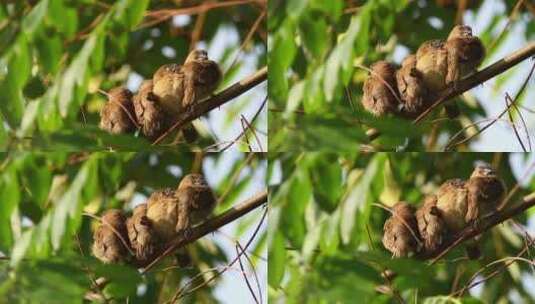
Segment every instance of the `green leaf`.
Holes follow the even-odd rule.
[[[112,297],[116,298],[120,298],[135,294],[138,285],[142,280],[140,275],[134,268],[123,265],[113,265],[98,263],[95,269],[96,275],[106,277],[110,282],[104,289],[105,293]]]
[[[0,107],[6,119],[11,126],[15,126],[19,124],[24,110],[24,100],[22,94],[22,89],[30,75],[30,52],[27,40],[24,35],[20,35],[15,43],[6,56],[7,64],[7,76],[0,84]]]
[[[295,42],[295,24],[289,20],[286,20],[276,33],[271,41],[273,41],[271,47],[268,43],[269,53],[269,67],[270,71],[268,75],[268,80],[269,84],[268,89],[270,98],[280,101],[282,101],[286,99],[288,88],[288,82],[286,76],[286,74],[297,52],[297,48]]]
[[[81,201],[81,193],[88,179],[92,178],[92,174],[96,174],[96,166],[95,157],[90,157],[79,170],[69,188],[61,198],[55,207],[53,213],[53,220],[51,230],[51,241],[54,249],[57,250],[61,247],[62,243],[65,238],[65,233],[68,232],[75,231],[79,226],[81,219],[81,213],[83,205]]]
[[[3,171],[0,177],[0,183],[2,191],[0,191],[0,251],[8,252],[13,242],[13,238],[10,218],[13,212],[19,203],[21,198],[17,172],[14,166],[10,166]]]
[[[311,58],[317,60],[318,62],[321,61],[326,53],[330,40],[327,23],[324,19],[320,19],[314,18],[313,14],[306,14],[301,17],[299,24],[299,30],[300,36],[302,40],[304,48]]]
[[[342,34],[338,44],[327,59],[324,80],[324,88],[327,101],[332,101],[335,95],[335,90],[347,84],[350,78],[353,68],[352,64],[354,56],[354,42],[357,37],[357,35],[360,31],[361,23],[362,23],[360,15],[356,15],[351,18],[351,22],[346,32]]]
[[[331,212],[335,210],[339,203],[340,198],[342,194],[342,172],[341,167],[336,165],[338,156],[334,154],[320,153],[322,154],[316,153],[311,155],[307,158],[310,169],[310,175],[313,185],[315,185],[313,192],[315,201],[319,204],[322,209],[328,212]]]
[[[371,182],[377,173],[377,170],[380,164],[378,157],[374,157],[367,166],[364,172],[360,170],[356,169],[350,172],[348,176],[347,186],[348,192],[343,199],[341,207],[342,209],[342,214],[340,224],[342,241],[346,244],[350,241],[356,222],[355,220],[357,212],[363,210],[367,201],[371,186]]]
[[[49,0],[42,0],[35,6],[33,8],[29,14],[22,20],[22,28],[25,34],[31,36],[36,31],[38,27],[40,27],[46,12],[47,12]]]
[[[277,231],[272,237],[269,248],[268,262],[268,281],[270,286],[275,287],[279,286],[284,276],[285,271],[286,259],[286,253],[284,237],[280,231]]]
[[[149,3],[149,0],[123,0],[116,4],[116,11],[114,19],[124,25],[127,29],[131,30],[143,19],[143,15]]]

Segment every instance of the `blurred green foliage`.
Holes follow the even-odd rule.
[[[385,153],[365,154],[351,153],[333,154],[326,152],[302,153],[270,153],[269,163],[270,169],[279,172],[270,184],[271,206],[268,231],[269,243],[269,303],[398,303],[392,295],[380,293],[386,282],[380,274],[387,268],[397,273],[392,283],[407,303],[510,303],[515,296],[519,303],[533,303],[535,300],[527,282],[533,282],[534,274],[528,263],[522,262],[515,263],[478,287],[478,301],[467,293],[462,298],[448,297],[449,293],[465,285],[474,273],[490,262],[517,255],[524,245],[524,231],[510,221],[495,227],[483,235],[482,244],[483,259],[477,260],[457,259],[466,256],[460,246],[435,265],[430,266],[424,261],[411,258],[393,259],[381,244],[383,225],[390,213],[371,204],[380,203],[390,206],[402,200],[415,205],[420,204],[426,194],[433,193],[446,179],[457,178],[467,179],[473,170],[476,161],[485,161],[495,165],[510,190],[518,181],[523,185],[509,203],[517,203],[521,197],[535,190],[533,179],[534,154],[422,153]],[[533,208],[515,219],[517,224],[524,225],[535,213]],[[504,263],[498,263],[485,271],[478,279],[501,267]],[[513,175],[511,163],[520,171]],[[531,251],[525,258],[532,260],[534,255]],[[531,175],[523,176],[530,169]]]
[[[18,1],[1,1],[0,6],[0,150],[15,149],[22,150],[29,147],[47,150],[54,149],[81,150],[102,150],[110,147],[122,150],[134,151],[148,146],[146,139],[131,136],[111,136],[98,129],[99,111],[106,101],[99,89],[106,91],[118,85],[125,85],[129,76],[136,74],[146,79],[151,77],[155,70],[163,64],[183,61],[189,50],[198,14],[181,16],[188,19],[177,25],[170,18],[151,24],[145,22],[155,20],[147,17],[150,12],[183,7],[200,5],[203,1],[184,1],[180,7],[171,1],[127,0],[80,1],[64,0]],[[261,11],[258,6],[247,4],[207,10],[198,42],[206,48],[211,46],[218,33],[235,31],[239,39],[225,41],[221,46],[219,62],[226,72],[221,86],[228,86],[244,68],[253,69],[265,66],[265,41],[258,35],[254,35],[244,46],[242,55],[235,65],[229,68],[238,50]],[[247,109],[247,104],[242,99],[232,110],[226,119],[237,122],[243,109]],[[215,139],[205,132],[199,145],[204,146],[214,143]],[[248,56],[254,58],[245,64],[242,59]]]
[[[390,0],[352,1],[333,0],[329,1],[274,0],[269,2],[269,13],[268,30],[270,34],[270,42],[268,46],[269,68],[269,94],[270,102],[269,125],[270,151],[313,150],[352,151],[369,142],[364,132],[372,127],[381,131],[382,135],[373,143],[382,151],[417,151],[442,149],[446,139],[478,117],[485,116],[485,112],[471,95],[461,105],[462,116],[457,120],[426,121],[416,128],[407,120],[392,117],[376,118],[364,111],[360,103],[362,87],[368,72],[358,66],[368,66],[377,60],[401,61],[400,54],[415,53],[420,44],[429,39],[445,39],[454,24],[457,12],[456,1],[422,1]],[[470,1],[463,15],[470,15],[474,22],[485,24],[484,28],[475,32],[487,47],[498,36],[507,20],[508,14],[490,10],[488,4],[485,14],[481,9],[485,1]],[[517,17],[512,22],[526,25],[522,30],[524,40],[529,41],[535,39],[535,30],[532,13],[521,6]],[[506,32],[488,52],[487,58],[491,57],[510,33]],[[505,6],[505,11],[510,13],[517,1],[511,0],[495,1]],[[503,78],[514,79],[520,75],[504,73]],[[491,21],[487,24],[482,22],[484,13]],[[502,80],[497,82],[496,92],[504,85]],[[503,98],[496,93],[496,99],[503,102]],[[451,4],[443,6],[438,2]],[[483,66],[491,62],[484,61]],[[517,102],[522,103],[525,97]],[[466,149],[465,145],[458,149]]]
[[[110,208],[119,208],[129,213],[133,207],[132,203],[148,196],[155,190],[167,187],[175,188],[182,176],[194,170],[202,170],[218,197],[224,195],[215,212],[222,212],[257,192],[264,190],[264,186],[257,181],[264,181],[267,161],[262,154],[223,154],[161,153],[144,152],[140,153],[61,153],[51,152],[46,153],[20,153],[0,154],[0,303],[81,303],[90,291],[95,292],[90,279],[105,277],[109,282],[103,290],[107,297],[124,303],[127,297],[130,303],[155,303],[169,300],[179,287],[183,286],[200,273],[205,273],[194,281],[192,286],[196,286],[212,276],[214,272],[207,269],[219,269],[231,259],[219,244],[213,241],[218,238],[208,236],[186,247],[193,263],[191,267],[162,269],[175,264],[172,259],[165,261],[144,276],[131,266],[123,265],[105,265],[91,256],[92,232],[96,223],[91,217],[85,216],[83,212],[98,214]],[[186,303],[216,303],[213,292],[221,280],[220,276],[215,282],[196,291],[181,299]],[[233,237],[239,239],[257,226],[263,212],[254,212],[248,216],[238,219]],[[253,265],[257,264],[267,245],[265,231],[261,230],[248,252]],[[137,290],[143,285],[143,293]]]

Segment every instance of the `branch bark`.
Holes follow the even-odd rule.
[[[434,109],[448,100],[461,94],[504,72],[526,59],[532,56],[535,56],[535,42],[533,42],[518,50],[480,71],[458,82],[455,86],[451,85],[442,91],[439,96],[428,109],[418,116],[413,122],[415,125],[419,123]],[[371,128],[366,133],[370,142],[372,141],[381,135],[377,129]]]
[[[152,145],[155,145],[161,142],[168,134],[177,129],[181,128],[188,123],[196,119],[214,109],[239,96],[259,84],[267,79],[268,71],[266,66],[265,66],[252,75],[234,84],[226,89],[206,100],[193,106],[190,110],[182,114],[174,125],[168,130],[154,141]]]
[[[420,257],[425,259],[432,258],[430,265],[434,264],[451,250],[463,242],[485,232],[495,226],[509,219],[522,213],[535,205],[535,192],[523,197],[520,203],[513,207],[494,214],[483,221],[481,226],[477,227],[473,227],[469,226],[459,233],[452,241],[444,243],[440,248],[435,251],[418,257]]]
[[[231,208],[222,214],[207,221],[197,226],[192,228],[190,236],[187,239],[182,236],[178,236],[168,244],[162,254],[161,254],[143,269],[141,273],[144,274],[156,265],[161,260],[172,253],[177,249],[191,243],[204,236],[237,219],[260,206],[267,202],[267,190],[259,193],[247,200]]]

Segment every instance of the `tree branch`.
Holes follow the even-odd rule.
[[[265,66],[252,75],[236,83],[224,90],[208,99],[193,106],[187,112],[182,113],[175,124],[168,130],[154,141],[152,145],[155,145],[162,141],[168,134],[177,129],[181,128],[188,123],[196,119],[214,109],[239,96],[259,84],[267,79],[268,72],[266,66]]]
[[[156,265],[160,261],[164,258],[169,255],[177,249],[191,243],[204,236],[237,219],[258,207],[267,202],[267,191],[262,191],[246,201],[239,204],[231,208],[225,212],[199,225],[192,228],[190,236],[186,239],[182,235],[178,236],[168,244],[166,249],[162,253],[143,269],[141,273],[144,274]]]
[[[526,59],[532,56],[535,56],[535,41],[522,48],[514,52],[484,69],[472,75],[457,82],[455,86],[450,85],[440,93],[438,98],[434,101],[432,105],[417,117],[413,122],[415,125],[419,123],[434,109],[448,100],[461,94],[504,72]],[[366,133],[370,142],[372,141],[381,135],[377,129],[371,128]]]
[[[457,234],[457,235],[452,241],[444,243],[441,247],[434,251],[418,257],[426,259],[428,258],[432,258],[430,265],[434,264],[451,250],[463,242],[485,232],[495,226],[511,218],[520,214],[535,205],[535,192],[523,197],[520,203],[513,207],[494,214],[483,220],[481,226],[477,227],[469,226]]]

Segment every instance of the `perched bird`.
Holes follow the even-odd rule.
[[[417,238],[418,227],[414,213],[414,208],[410,205],[404,202],[398,202],[392,209],[393,215],[384,223],[384,233],[382,241],[385,248],[393,253],[393,257],[404,257],[409,255],[409,253],[417,251],[419,241]]]
[[[211,215],[216,205],[217,201],[210,187],[207,183],[206,180],[202,174],[192,173],[194,174],[189,174],[183,177],[177,189],[177,195],[181,196],[185,202],[186,200],[191,216],[192,224],[196,224],[205,220]]]
[[[139,91],[133,99],[133,103],[136,116],[141,128],[142,133],[147,137],[151,139],[157,138],[167,130],[169,126],[169,118],[161,106],[158,97],[153,92],[153,81],[147,80],[141,84]]]
[[[421,77],[428,91],[430,98],[434,100],[438,95],[446,86],[446,79],[448,71],[448,52],[446,47],[446,43],[442,40],[431,40],[423,43],[416,52],[416,69]],[[445,104],[445,109],[448,117],[452,118],[456,117],[461,113],[455,103]]]
[[[423,242],[424,248],[423,246],[424,251],[429,253],[437,250],[447,237],[447,227],[443,220],[439,209],[436,207],[437,199],[436,195],[430,195],[425,198],[423,205],[416,211],[416,218],[420,235]]]
[[[499,204],[506,194],[506,186],[502,179],[498,176],[496,172],[489,164],[481,163],[476,166],[465,186],[468,193],[468,198],[467,202],[468,206],[465,219],[468,223],[473,222],[477,224],[481,219],[496,211]]]
[[[467,214],[469,213],[468,192],[465,182],[459,179],[445,181],[437,191],[437,202],[436,206],[438,209],[442,218],[446,224],[448,231],[448,238],[452,238],[459,233],[471,223],[467,218]],[[477,244],[477,239],[470,241],[464,242],[467,254],[470,259],[477,259],[481,254]]]
[[[410,55],[403,60],[401,68],[396,73],[397,87],[402,101],[401,108],[401,113],[407,117],[414,118],[424,111],[429,105],[428,90],[423,81],[423,77],[416,68],[416,55]]]
[[[436,205],[441,215],[449,230],[454,233],[458,232],[465,228],[467,224],[465,218],[468,208],[468,199],[467,197],[468,193],[465,186],[465,182],[460,179],[452,179],[446,181],[441,185],[436,193],[437,200]]]
[[[425,42],[419,47],[416,56],[416,68],[421,74],[425,84],[432,94],[436,97],[439,92],[445,89],[447,85],[451,84],[455,85],[461,78],[474,71],[477,66],[481,63],[485,53],[484,47],[480,40],[476,36],[472,36],[472,31],[469,26],[457,25],[451,31],[446,41],[440,40],[433,40]],[[452,118],[459,115],[459,108],[454,104],[449,104],[445,106],[449,117]]]
[[[209,59],[205,50],[194,50],[187,55],[184,65],[174,64],[168,64],[161,67],[157,70],[153,76],[154,86],[153,92],[159,99],[163,108],[167,111],[176,115],[190,109],[190,106],[209,96],[217,87],[221,81],[222,75],[221,71],[217,63]]]
[[[481,41],[477,36],[473,36],[471,27],[464,25],[457,25],[451,31],[446,42],[446,47],[448,54],[448,68],[445,82],[448,84],[453,83],[453,85],[463,77],[475,71],[482,61],[485,55],[485,48]]]
[[[178,117],[178,115],[184,111],[183,101],[185,88],[184,87],[184,72],[181,65],[177,64],[167,64],[160,67],[153,75],[153,92],[164,111],[172,117]]]
[[[93,236],[94,240],[92,248],[93,255],[104,263],[118,263],[126,260],[128,256],[127,247],[130,244],[126,243],[128,239],[124,216],[120,210],[114,209],[110,209],[104,213],[101,219],[101,222],[97,228]]]
[[[147,210],[147,204],[141,204],[136,207],[133,212],[133,215],[127,220],[126,225],[131,246],[134,251],[136,259],[139,264],[144,265],[152,259],[157,253],[159,242],[158,237],[153,229],[152,221],[146,216]]]
[[[398,109],[398,102],[396,98],[397,93],[396,88],[395,69],[392,64],[385,61],[378,61],[371,66],[371,70],[372,72],[365,81],[363,89],[364,93],[361,101],[365,109],[376,116],[382,116],[391,113],[397,113]]]
[[[174,238],[177,232],[177,223],[184,227],[189,227],[189,221],[190,215],[188,209],[187,203],[178,198],[174,190],[170,188],[166,188],[152,193],[147,202],[147,217],[152,222],[154,231],[155,231],[160,239],[166,242]]]
[[[123,87],[117,87],[112,89],[108,93],[108,101],[101,110],[100,114],[101,118],[99,127],[113,134],[127,133],[135,130],[136,125],[132,100],[132,92]]]
[[[197,103],[203,99],[210,96],[219,84],[222,78],[222,73],[217,63],[209,59],[206,51],[202,50],[194,50],[188,54],[183,67],[185,84],[184,99],[182,103],[184,107],[188,107],[194,103]]]

